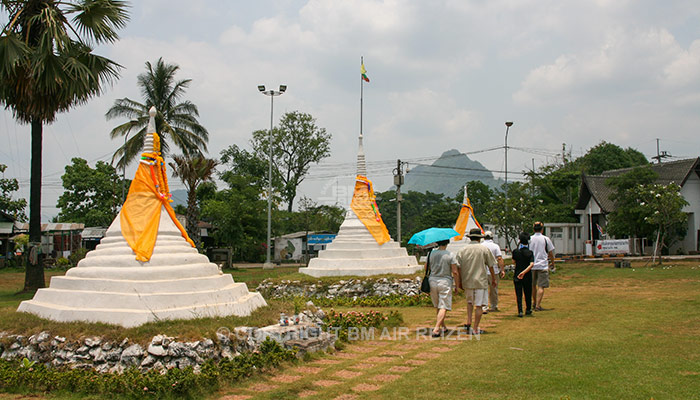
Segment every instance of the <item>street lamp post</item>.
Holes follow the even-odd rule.
[[[269,135],[268,151],[269,155],[268,178],[268,188],[267,229],[267,237],[266,260],[262,268],[269,269],[273,268],[273,265],[271,261],[271,205],[272,183],[272,139],[273,121],[274,97],[282,95],[286,91],[287,87],[286,85],[280,85],[278,91],[272,90],[266,90],[264,85],[258,85],[258,90],[265,95],[270,96],[271,100],[270,126]]]
[[[507,202],[508,198],[508,146],[507,144],[509,129],[514,123],[511,121],[506,121],[505,124],[506,125],[505,142],[505,184],[504,199],[505,197],[504,212],[504,219],[507,224],[507,216],[508,206]],[[506,234],[506,247],[508,247],[509,240]]]

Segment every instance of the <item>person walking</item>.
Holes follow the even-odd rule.
[[[533,253],[528,247],[528,243],[530,238],[529,234],[523,232],[519,234],[520,247],[512,252],[512,257],[515,264],[513,279],[515,289],[518,312],[518,317],[523,317],[522,297],[524,293],[526,305],[525,315],[532,315],[532,274],[531,270],[534,265],[534,257]]]
[[[488,312],[494,312],[499,311],[498,306],[498,287],[500,280],[505,275],[504,262],[500,248],[500,246],[493,241],[493,233],[487,230],[484,234],[484,241],[481,243],[490,250],[496,260],[496,264],[493,268],[494,272],[493,276],[488,269],[487,271],[488,275],[489,295],[489,299]]]
[[[542,234],[544,228],[544,224],[538,221],[533,224],[534,235],[530,238],[529,249],[533,252],[534,258],[534,265],[532,268],[533,275],[532,280],[532,294],[534,309],[536,311],[542,311],[541,303],[544,295],[544,289],[549,287],[549,276],[550,266],[553,270],[554,264],[554,246],[550,238]]]
[[[497,262],[489,249],[481,244],[480,240],[483,236],[479,228],[470,229],[468,236],[471,241],[459,251],[456,257],[457,261],[461,286],[465,291],[467,303],[467,324],[462,326],[469,330],[469,332],[478,335],[486,332],[478,328],[483,312],[482,307],[488,304],[488,287],[487,268],[494,275],[493,267]],[[474,317],[472,326],[472,315]]]
[[[446,240],[437,242],[438,248],[430,253],[428,262],[430,269],[429,277],[430,287],[430,293],[433,304],[437,311],[437,317],[436,324],[432,333],[432,337],[439,337],[444,334],[447,330],[445,323],[446,312],[451,311],[452,303],[452,294],[454,282],[458,277],[456,258],[454,254],[446,250],[449,240]]]

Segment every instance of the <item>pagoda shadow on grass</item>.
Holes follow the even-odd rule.
[[[400,247],[399,243],[391,240],[374,201],[374,195],[371,182],[366,177],[366,167],[362,139],[360,134],[357,161],[357,176],[355,190],[350,208],[346,213],[345,220],[341,225],[337,236],[325,249],[320,251],[318,257],[310,260],[308,267],[299,269],[299,272],[316,277],[331,276],[364,276],[388,274],[412,274],[422,269],[413,256],[409,256],[405,248]]]
[[[99,245],[62,277],[53,277],[49,288],[38,290],[33,299],[21,303],[17,311],[32,313],[44,318],[62,322],[75,321],[101,322],[131,327],[154,321],[170,319],[189,319],[235,315],[245,316],[267,303],[258,292],[249,292],[245,283],[235,283],[230,274],[223,274],[206,256],[199,253],[177,220],[169,202],[165,165],[160,155],[159,136],[155,132],[155,109],[152,107],[143,155],[125,203]]]

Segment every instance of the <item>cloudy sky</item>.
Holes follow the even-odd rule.
[[[351,185],[359,129],[360,59],[363,55],[371,82],[364,86],[364,127],[366,154],[371,167],[369,175],[378,190],[387,190],[397,157],[410,162],[433,159],[452,147],[465,153],[504,145],[505,120],[513,120],[508,145],[525,150],[510,150],[508,168],[515,179],[517,171],[554,161],[564,142],[576,157],[603,140],[638,149],[650,157],[656,154],[656,138],[661,138],[661,148],[675,157],[697,157],[700,151],[700,4],[696,1],[612,1],[510,0],[473,1],[333,0],[223,1],[144,0],[132,3],[131,20],[115,45],[100,47],[99,52],[124,66],[120,80],[100,97],[57,118],[55,124],[45,127],[43,221],[56,215],[55,202],[61,192],[60,177],[72,157],[106,161],[122,142],[109,140],[109,131],[122,120],[106,121],[104,114],[117,98],[140,99],[135,77],[144,70],[144,63],[161,57],[180,66],[179,78],[194,80],[185,97],[199,106],[202,124],[210,131],[209,155],[214,158],[231,143],[247,148],[252,131],[269,127],[270,101],[257,91],[257,85],[288,85],[287,93],[275,99],[275,121],[284,112],[296,110],[312,114],[333,136],[330,159],[312,170],[301,192],[319,202],[346,201],[331,187]],[[21,195],[29,197],[29,126],[16,125],[9,112],[0,115],[0,162],[9,165],[4,177],[21,179]],[[504,170],[503,149],[470,155],[493,171]]]

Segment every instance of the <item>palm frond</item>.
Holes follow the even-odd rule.
[[[95,43],[114,42],[119,38],[117,30],[125,27],[129,17],[127,11],[129,7],[127,2],[115,0],[84,0],[78,3],[68,5],[66,14],[76,14],[72,19],[81,34],[90,41]]]

